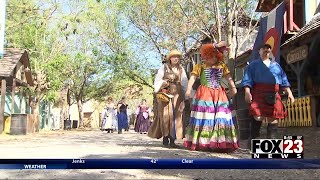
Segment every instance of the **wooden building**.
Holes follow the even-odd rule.
[[[243,42],[242,46],[234,53],[240,54],[246,50],[247,46],[253,44],[257,34],[257,30],[260,23],[255,20],[251,20],[249,16],[246,14],[244,10],[240,10],[239,13],[239,17],[237,18],[238,22],[237,28],[235,24],[234,23],[233,30],[238,32],[238,37],[234,36],[233,39],[233,44],[237,44],[237,38],[243,38],[247,39]],[[190,77],[192,69],[195,64],[200,64],[201,62],[200,54],[199,50],[201,45],[201,41],[205,41],[209,39],[210,38],[205,35],[203,35],[200,39],[193,47],[188,50],[184,56],[184,67],[186,71],[188,78]],[[233,73],[234,65],[233,60],[226,60],[226,64],[227,64],[231,72]],[[226,41],[227,37],[225,31],[222,31],[222,36],[221,34],[222,40]],[[224,79],[222,83],[225,88],[228,88],[227,83]],[[212,30],[213,35],[217,36],[216,35],[217,30],[214,27]],[[248,28],[250,24],[255,28],[253,30],[249,30]],[[252,31],[252,33],[247,38],[248,31]]]
[[[320,69],[319,62],[320,52],[319,54],[320,42],[320,25],[319,8],[320,0],[287,0],[287,9],[284,18],[284,34],[281,40],[281,57],[280,64],[287,74],[293,93],[296,98],[296,102],[292,104],[286,102],[286,96],[284,96],[284,103],[289,113],[287,118],[279,120],[279,127],[304,126],[320,126],[319,101],[319,97],[320,91],[318,86],[320,74],[318,73]],[[260,0],[256,12],[268,12],[277,6],[282,1],[278,0]],[[247,64],[252,49],[248,49],[246,52],[237,57],[236,65],[236,69],[243,72]],[[237,109],[243,109],[247,108],[244,99],[244,94],[243,89],[240,88],[236,100]],[[239,86],[244,73],[242,75],[237,77],[237,86]]]
[[[0,61],[1,96],[0,113],[0,133],[4,132],[14,134],[24,134],[34,131],[34,125],[31,108],[30,104],[32,100],[28,94],[25,88],[28,88],[34,85],[33,79],[31,71],[29,59],[28,52],[25,50],[11,48],[4,50],[4,57]]]

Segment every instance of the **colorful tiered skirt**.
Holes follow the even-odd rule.
[[[186,131],[186,137],[184,141],[184,146],[193,150],[221,150],[229,152],[235,150],[239,148],[235,127],[229,101],[226,94],[225,90],[221,88],[219,89],[214,89],[201,85],[198,89],[196,93],[192,103],[191,116],[189,124]]]

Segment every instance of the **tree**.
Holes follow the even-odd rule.
[[[61,88],[63,80],[63,77],[59,76],[60,72],[67,57],[67,55],[63,53],[64,48],[58,37],[56,29],[49,27],[50,21],[57,9],[57,4],[46,2],[44,7],[43,5],[34,0],[26,0],[20,1],[16,0],[8,1],[6,27],[6,47],[20,48],[27,49],[29,53],[31,62],[32,70],[34,72],[35,86],[31,89],[36,100],[34,104],[34,114],[39,117],[39,103],[44,98],[49,99],[54,99],[54,92]],[[60,79],[60,81],[56,81],[56,79]],[[36,118],[37,122],[40,119]]]
[[[65,37],[65,44],[68,44],[68,53],[77,52],[72,55],[66,68],[70,70],[66,75],[70,84],[70,89],[77,104],[79,112],[80,127],[84,127],[83,116],[83,103],[91,99],[104,100],[104,96],[110,93],[116,89],[114,85],[117,76],[129,77],[140,83],[148,85],[146,80],[136,73],[139,69],[139,65],[135,64],[133,60],[129,57],[131,52],[127,51],[126,40],[121,35],[119,20],[117,19],[116,12],[110,10],[111,4],[102,1],[98,2],[91,0],[84,0],[69,4],[69,9],[75,12],[69,14],[62,22],[66,26],[62,26]]]
[[[222,39],[228,42],[231,50],[228,57],[233,59],[236,53],[235,37],[237,29],[235,27],[235,22],[244,21],[243,16],[238,16],[241,10],[252,13],[255,3],[251,0],[218,0],[203,0],[199,1],[189,0],[173,0],[163,1],[157,0],[153,1],[143,0],[137,1],[118,1],[118,11],[123,13],[124,18],[130,22],[131,26],[136,28],[141,33],[141,37],[136,41],[141,41],[137,45],[141,44],[143,46],[151,44],[159,55],[163,58],[168,50],[176,48],[185,53],[194,45],[198,43],[204,37],[209,37],[214,42],[219,41]],[[255,27],[252,23],[248,23],[247,34],[250,34]],[[239,44],[240,47],[246,39],[245,37]]]
[[[21,1],[11,0],[8,5],[6,33],[7,47],[25,48],[29,51],[32,67],[35,77],[35,86],[32,90],[36,98],[35,107],[35,114],[39,114],[39,105],[40,101],[46,99],[52,101],[56,101],[58,92],[65,87],[69,87],[72,93],[73,97],[79,108],[80,124],[83,127],[83,114],[82,107],[83,103],[91,99],[104,100],[104,96],[113,92],[124,84],[118,83],[114,86],[114,82],[119,80],[120,77],[125,80],[131,79],[138,84],[142,84],[150,87],[150,80],[148,72],[147,63],[135,54],[128,44],[128,39],[124,37],[123,30],[124,26],[115,10],[112,2],[108,1],[85,0],[65,2],[66,1],[39,1],[33,0],[29,1],[25,0]],[[61,117],[61,125],[66,117]],[[65,115],[68,113],[61,113]]]
[[[105,63],[104,67],[110,71],[117,74],[123,78],[127,78],[133,81],[138,84],[152,88],[152,84],[150,81],[150,73],[148,72],[150,68],[150,64],[146,60],[141,54],[135,54],[133,47],[137,46],[131,41],[135,36],[131,34],[127,35],[127,32],[131,30],[127,25],[120,13],[117,11],[117,7],[114,3],[109,1],[96,3],[93,1],[88,1],[91,2],[89,11],[91,14],[91,20],[95,22],[94,28],[98,32],[99,38],[95,41],[96,45],[99,49],[100,53],[105,56]]]

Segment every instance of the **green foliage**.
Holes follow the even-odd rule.
[[[216,22],[216,17],[212,0],[195,1],[191,0],[102,0],[54,1],[48,0],[11,0],[7,2],[6,41],[6,47],[24,48],[28,49],[33,72],[37,73],[37,85],[32,92],[40,99],[56,100],[60,90],[66,85],[70,86],[74,99],[78,99],[84,102],[90,99],[104,100],[108,94],[118,98],[123,95],[126,87],[139,86],[143,87],[143,92],[136,100],[152,94],[152,87],[153,77],[149,70],[155,68],[150,65],[150,60],[160,63],[164,55],[170,50],[176,48],[185,53],[204,33],[211,33],[211,28]],[[219,5],[223,19],[227,19],[229,6],[234,1],[230,0],[226,1],[220,0]],[[237,0],[247,12],[252,12],[253,6],[252,0]]]
[[[50,100],[56,99],[56,92],[60,90],[63,84],[63,81],[66,79],[61,71],[63,71],[63,65],[68,58],[63,52],[63,48],[59,39],[59,33],[54,27],[50,27],[49,25],[51,18],[51,14],[55,9],[55,4],[46,3],[46,6],[42,6],[35,0],[11,0],[7,2],[6,37],[6,47],[12,47],[16,48],[27,49],[28,51],[31,63],[31,70],[38,75],[36,76],[44,78],[37,78],[37,86],[32,90],[39,100],[43,98]]]
[[[138,31],[127,31],[132,36],[136,46],[141,46],[141,51],[152,51],[159,54],[159,64],[164,56],[172,49],[177,49],[185,53],[193,46],[204,36],[213,37],[217,40],[219,35],[221,36],[218,31],[220,29],[224,35],[223,38],[226,42],[229,34],[231,33],[228,27],[235,18],[234,12],[238,10],[243,10],[247,12],[249,17],[250,17],[256,4],[256,2],[252,0],[219,0],[217,8],[215,4],[216,1],[210,0],[201,0],[197,1],[191,0],[168,0],[164,1],[160,0],[135,0],[119,0],[116,4],[117,10],[129,23],[129,27]],[[217,13],[220,15],[221,27],[218,27]],[[148,47],[148,50],[146,50],[142,47]],[[218,8],[220,13],[216,12]]]
[[[34,0],[12,0],[8,1],[6,29],[6,46],[9,47],[28,49],[32,66],[32,71],[38,75],[38,86],[32,91],[40,93],[38,99],[43,98],[53,100],[57,98],[57,92],[68,83],[75,98],[79,98],[83,101],[90,99],[94,99],[103,100],[104,96],[112,91],[114,86],[110,86],[113,82],[115,74],[122,77],[125,73],[130,75],[131,71],[137,71],[142,68],[132,62],[127,66],[121,66],[129,64],[127,59],[116,58],[108,63],[104,57],[113,54],[118,54],[121,48],[127,48],[126,39],[122,38],[120,31],[121,27],[115,11],[110,10],[111,4],[104,1],[83,0],[78,2],[74,2],[66,3],[62,1],[55,3],[51,1],[41,2]],[[118,71],[118,67],[122,67]]]

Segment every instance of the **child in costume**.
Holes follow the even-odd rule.
[[[196,64],[193,69],[192,74],[188,83],[188,87],[185,96],[190,98],[192,87],[197,77],[200,77],[201,85],[198,87],[192,102],[191,115],[190,121],[186,131],[186,134],[184,142],[184,146],[193,150],[205,150],[210,149],[214,150],[233,151],[239,148],[234,124],[229,102],[226,91],[221,85],[221,79],[225,77],[230,86],[231,97],[237,93],[237,90],[231,76],[227,66],[223,61],[224,57],[221,49],[226,47],[217,48],[217,44],[203,44],[200,49],[201,57],[204,64]],[[221,42],[218,44],[226,44]]]

